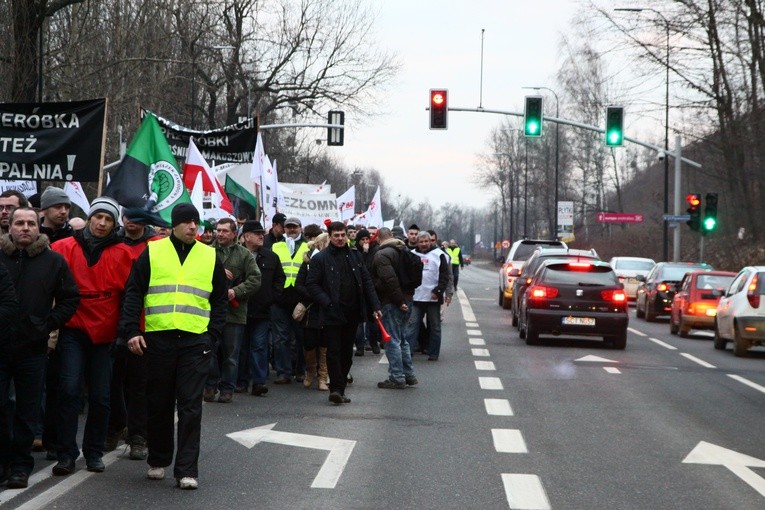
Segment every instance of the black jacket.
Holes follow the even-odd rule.
[[[380,303],[375,291],[370,275],[358,252],[346,246],[339,248],[331,244],[312,258],[306,281],[306,288],[320,307],[320,318],[322,326],[347,324],[353,322],[363,322],[371,319],[371,312],[380,309]],[[344,272],[338,265],[348,259],[353,272],[357,294],[360,300],[360,312],[358,317],[347,317],[340,305],[340,291],[341,283],[339,279]]]
[[[270,319],[270,307],[278,301],[284,289],[284,285],[286,278],[279,257],[267,248],[263,247],[257,252],[253,252],[258,266],[261,272],[261,285],[259,290],[251,296],[248,302],[248,320],[266,319]]]
[[[11,329],[18,313],[19,307],[18,301],[11,278],[4,264],[0,264],[0,327],[4,334],[0,335],[0,355],[5,357],[8,356],[7,350],[11,348],[16,338],[12,333]]]
[[[74,235],[75,231],[68,221],[60,228],[55,230],[49,227],[44,226],[40,224],[40,233],[46,235],[48,239],[51,244],[57,241]]]
[[[149,257],[149,250],[144,250],[133,266],[126,287],[118,330],[121,337],[127,340],[142,334],[139,325],[139,319],[143,308],[144,298],[148,289],[151,275],[151,269]],[[209,298],[211,307],[208,331],[212,341],[216,344],[221,340],[224,327],[226,323],[226,316],[228,308],[228,282],[222,262],[216,256],[212,279],[212,290]],[[182,264],[185,260],[192,245],[187,245],[171,234],[170,238]]]
[[[51,250],[48,238],[43,234],[26,249],[18,250],[13,243],[9,235],[5,234],[0,239],[0,261],[9,274],[18,298],[20,309],[14,320],[14,334],[13,345],[0,343],[0,352],[19,357],[45,353],[50,332],[63,326],[75,313],[80,300],[79,291],[69,268],[63,257],[58,253]]]
[[[295,288],[299,297],[300,303],[307,307],[304,319],[301,323],[302,327],[312,329],[317,329],[321,327],[321,322],[319,305],[315,305],[313,297],[306,285],[308,273],[310,268],[311,254],[307,251],[304,261],[299,270],[296,280]]]

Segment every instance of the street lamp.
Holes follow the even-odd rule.
[[[669,22],[665,16],[659,11],[655,9],[647,7],[632,7],[628,8],[616,8],[615,11],[628,12],[638,12],[649,11],[658,15],[664,21],[666,32],[666,54],[665,113],[665,139],[664,147],[665,151],[664,158],[664,199],[663,204],[664,216],[669,213],[668,195],[669,191],[668,176],[669,172],[668,143],[669,119],[669,79],[670,63],[669,59],[670,51],[670,47],[669,43],[670,37],[670,27]],[[668,222],[663,220],[663,240],[662,253],[664,262],[668,260]],[[674,193],[680,193],[677,188]]]
[[[554,189],[554,228],[553,233],[554,239],[557,239],[558,233],[558,210],[559,188],[559,122],[556,122],[556,143],[555,166]],[[539,90],[541,89],[546,90],[552,93],[556,100],[556,119],[559,119],[559,99],[555,91],[550,88],[542,86],[537,86],[533,87],[521,87],[527,89]]]

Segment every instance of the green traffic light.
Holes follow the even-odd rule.
[[[529,134],[535,134],[538,132],[539,126],[536,122],[532,121],[531,121],[527,123],[526,128],[526,132]]]
[[[715,229],[716,225],[716,219],[714,218],[705,218],[704,223],[704,229],[707,231],[711,231]]]
[[[621,142],[621,134],[617,131],[611,131],[608,136],[610,146],[611,145],[619,145]]]

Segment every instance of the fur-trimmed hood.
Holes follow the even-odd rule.
[[[28,257],[35,257],[50,247],[50,242],[48,236],[45,234],[40,234],[37,240],[36,240],[25,249]],[[5,234],[0,237],[0,248],[6,255],[11,256],[18,250],[11,239],[9,234]]]

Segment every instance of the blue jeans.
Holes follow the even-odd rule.
[[[82,452],[86,460],[100,458],[103,454],[107,433],[110,403],[110,391],[112,364],[111,351],[112,344],[93,344],[87,334],[78,330],[63,328],[60,332],[57,348],[60,362],[58,434],[57,451],[59,460],[76,459],[80,454],[77,442],[77,434],[79,413],[82,406],[83,382],[87,382],[88,392],[88,412],[84,431]]]
[[[427,317],[428,344],[427,347],[428,354],[430,359],[438,359],[440,353],[441,339],[441,330],[440,307],[439,302],[414,302],[412,313],[408,326],[408,330],[407,337],[413,345],[417,344],[417,338],[419,334],[419,330],[423,317]]]
[[[293,360],[292,341],[293,334],[295,338],[295,358],[296,362],[295,373],[300,374],[305,373],[305,364],[303,356],[302,328],[299,323],[292,318],[292,310],[288,310],[282,306],[276,304],[271,306],[271,324],[273,340],[274,358],[275,369],[279,377],[291,378],[293,371],[292,358]]]
[[[269,319],[256,319],[250,321],[247,326],[250,343],[250,348],[249,352],[251,365],[252,381],[253,384],[265,384],[269,373],[269,359],[268,352],[270,321]]]
[[[404,383],[406,377],[411,377],[415,376],[410,349],[406,334],[407,326],[411,312],[403,312],[398,306],[391,304],[384,304],[382,310],[383,314],[382,321],[385,328],[391,337],[390,341],[385,344],[385,353],[389,363],[389,378],[397,382]],[[406,302],[411,311],[412,305],[411,300]]]
[[[239,324],[225,323],[221,342],[216,349],[214,349],[211,357],[210,370],[206,383],[206,388],[218,389],[222,393],[233,393],[237,382],[239,354],[245,332],[245,324]]]
[[[0,415],[11,426],[3,429],[0,438],[0,465],[10,464],[11,472],[23,472],[30,475],[35,465],[31,450],[36,430],[39,426],[40,411],[46,360],[46,354],[36,354],[17,359],[0,358]],[[11,380],[15,386],[16,402],[13,410],[9,397]]]

